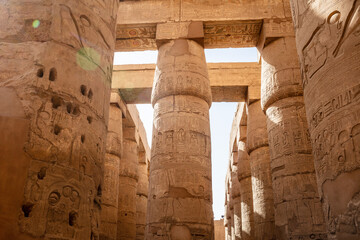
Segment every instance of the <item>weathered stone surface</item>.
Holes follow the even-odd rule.
[[[0,207],[0,239],[7,239],[82,239],[99,238],[99,227],[105,150],[106,128],[108,115],[111,73],[114,44],[114,35],[118,2],[114,0],[98,1],[40,1],[12,0],[0,3],[0,52],[0,126],[1,130],[0,145],[1,192]]]
[[[330,239],[358,239],[360,235],[359,222],[358,216],[359,212],[360,170],[360,160],[359,142],[360,130],[359,75],[360,71],[359,56],[360,51],[359,24],[360,1],[355,0],[347,1],[302,1],[292,1],[292,10],[296,34],[297,50],[300,60],[304,91],[304,99],[314,156],[319,191],[323,204],[324,213]]]
[[[286,37],[274,40],[262,49],[262,96],[261,101],[263,109],[266,113],[271,162],[271,170],[274,196],[276,239],[309,239],[313,236],[317,239],[327,239],[323,215],[321,211],[321,205],[317,189],[313,159],[307,125],[302,93],[300,70],[294,37]]]
[[[169,235],[171,239],[199,239],[213,239],[213,221],[211,183],[211,156],[210,141],[209,108],[211,101],[211,94],[203,48],[194,41],[182,40],[172,40],[160,47],[152,97],[152,103],[154,107],[154,121],[150,175],[149,199],[146,238],[151,239],[167,239]]]
[[[275,239],[274,210],[274,204],[272,184],[268,140],[266,125],[266,118],[261,109],[260,100],[248,105],[247,134],[247,150],[250,160],[253,199],[254,221],[254,239]]]

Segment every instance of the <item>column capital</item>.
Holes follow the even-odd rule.
[[[189,22],[177,22],[161,23],[157,24],[156,35],[156,43],[158,48],[163,44],[171,40],[182,39],[187,39],[195,41],[204,47],[204,37],[203,22],[199,21]]]

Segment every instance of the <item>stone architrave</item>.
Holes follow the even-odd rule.
[[[271,172],[274,197],[276,239],[312,239],[327,239],[323,215],[317,187],[313,158],[302,94],[300,68],[297,55],[294,37],[283,37],[274,40],[261,49],[262,63],[262,77],[261,106],[267,117],[267,128],[269,140],[271,164]]]
[[[0,150],[0,239],[99,239],[99,232],[105,150],[115,34],[116,19],[119,2],[115,0],[46,1],[7,0],[0,3]]]
[[[118,206],[118,218],[117,239],[120,240],[126,240],[124,239],[132,240],[136,238],[136,208],[137,184],[139,176],[138,171],[138,146],[136,140],[136,129],[134,125],[130,116],[126,119],[124,119],[123,128],[123,155],[120,162],[119,179],[119,195]]]
[[[297,51],[300,61],[304,92],[304,98],[305,106],[315,162],[315,167],[320,197],[323,203],[323,208],[328,234],[328,239],[360,239],[360,233],[360,199],[360,77],[360,0],[341,1],[301,0],[292,0],[291,4],[296,36]]]
[[[119,182],[119,166],[122,153],[122,145],[123,133],[122,120],[123,114],[121,109],[115,102],[111,102],[109,113],[109,118],[108,131],[106,145],[106,150],[104,166],[104,181],[102,191],[102,202],[101,217],[100,236],[100,240],[115,240],[117,235],[118,204]]]
[[[209,108],[211,104],[211,93],[203,47],[201,43],[202,31],[202,23],[182,23],[178,26],[171,24],[171,28],[159,25],[157,34],[159,50],[157,66],[152,95],[152,104],[154,108],[153,138],[152,142],[150,172],[148,211],[146,237],[148,239],[213,239],[213,223],[211,177],[211,152],[209,114]],[[168,31],[172,29],[179,31],[177,35]]]
[[[148,174],[148,167],[146,157],[146,152],[142,151],[140,151],[138,155],[139,155],[139,159],[138,172],[139,175],[137,187],[136,206],[136,239],[139,240],[143,240],[145,236],[146,218],[147,209],[148,193],[148,181],[149,183]]]
[[[260,102],[259,100],[248,105],[247,132],[247,141],[246,143],[250,161],[252,185],[254,220],[254,239],[272,240],[275,239],[274,208],[274,204],[272,184],[268,138],[266,126],[266,118],[261,109]]]

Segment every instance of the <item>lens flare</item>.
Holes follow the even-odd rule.
[[[76,55],[76,61],[79,66],[85,70],[89,70],[93,71],[94,70],[99,66],[100,66],[101,57],[100,55],[95,49],[87,47],[84,47],[79,50]]]
[[[38,20],[34,20],[32,24],[33,28],[38,28],[40,25],[40,21]]]

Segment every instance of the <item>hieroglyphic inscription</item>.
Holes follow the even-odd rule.
[[[344,8],[339,11],[341,9],[335,9],[322,19],[317,21],[321,21],[314,29],[312,34],[305,44],[302,49],[302,67],[304,86],[306,86],[308,82],[319,70],[323,68],[327,61],[331,61],[344,53],[343,45],[347,41],[351,42],[353,46],[359,46],[360,27],[360,4],[358,1],[354,0],[352,4],[351,8]],[[299,10],[294,7],[294,11]]]
[[[209,22],[204,24],[204,40],[205,48],[243,47],[255,46],[258,40],[260,32],[262,21],[235,21],[233,22]]]
[[[337,95],[326,101],[317,107],[317,110],[313,114],[310,120],[310,126],[312,129],[317,127],[322,121],[329,117],[334,113],[350,104],[360,100],[360,84],[359,84]]]
[[[116,42],[115,51],[145,50],[157,49],[156,44],[156,25],[150,24],[152,25],[119,25],[117,29],[116,38]]]

